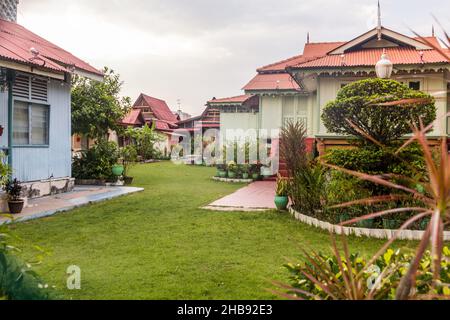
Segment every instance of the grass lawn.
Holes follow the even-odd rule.
[[[299,247],[306,247],[321,250],[329,250],[329,235],[295,221],[288,214],[275,212],[259,213],[213,212],[198,208],[237,190],[240,186],[214,182],[210,178],[216,171],[210,168],[178,166],[168,163],[139,165],[134,169],[135,185],[145,187],[144,192],[78,209],[68,213],[13,226],[19,236],[27,242],[41,246],[51,253],[36,270],[51,285],[55,285],[63,298],[70,299],[266,299],[277,298],[264,290],[271,287],[270,280],[287,281],[287,273],[283,266],[287,258],[294,262],[301,258]],[[71,265],[78,265],[82,271],[81,290],[71,291],[66,289],[66,268]],[[372,253],[381,246],[382,241],[351,238],[351,248],[365,254]],[[32,250],[25,247],[25,256],[31,256]]]

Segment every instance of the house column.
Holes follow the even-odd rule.
[[[8,69],[7,72],[7,76],[8,98],[8,134],[8,164],[10,168],[12,168],[13,162],[13,106],[13,87],[15,79],[15,72],[12,70]]]

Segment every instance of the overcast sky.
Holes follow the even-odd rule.
[[[316,0],[312,1],[290,0],[100,0],[20,0],[18,22],[33,31],[87,61],[96,67],[108,66],[120,73],[125,83],[123,93],[133,99],[141,92],[166,100],[172,109],[177,110],[177,99],[181,99],[182,109],[194,115],[199,114],[204,108],[205,102],[213,97],[226,97],[242,94],[241,88],[255,75],[256,68],[301,53],[309,30],[312,42],[349,40],[376,26],[376,0]],[[382,0],[383,25],[409,35],[408,26],[424,35],[431,35],[432,12],[448,30],[450,25],[450,0]]]

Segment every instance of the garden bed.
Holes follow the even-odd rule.
[[[254,181],[253,179],[249,179],[229,178],[213,177],[212,179],[215,181],[231,183],[250,183]]]
[[[353,235],[359,237],[365,236],[370,238],[383,239],[392,239],[397,232],[398,234],[398,240],[421,240],[425,231],[415,230],[404,230],[374,229],[355,227],[345,227],[333,224],[326,222],[320,220],[300,213],[290,207],[289,211],[295,218],[297,220],[308,225],[340,235],[340,234],[344,233],[347,235]],[[450,241],[450,231],[444,231],[444,241]]]

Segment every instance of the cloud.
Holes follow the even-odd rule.
[[[301,53],[308,30],[312,41],[325,41],[348,40],[376,25],[376,0],[321,0],[309,1],[287,0],[188,0],[109,0],[21,0],[19,7],[19,22],[35,32],[86,60],[99,68],[106,64],[121,74],[125,82],[124,94],[135,98],[141,91],[166,100],[175,109],[177,99],[181,99],[183,108],[193,114],[200,114],[206,100],[216,97],[240,94],[240,88],[253,77],[257,67]],[[385,25],[408,34],[408,26],[412,26],[419,32],[428,34],[432,23],[431,16],[423,12],[423,2],[418,0],[404,1],[384,0],[382,4]],[[450,5],[437,0],[428,0],[427,5],[428,10],[437,14],[450,10]]]

